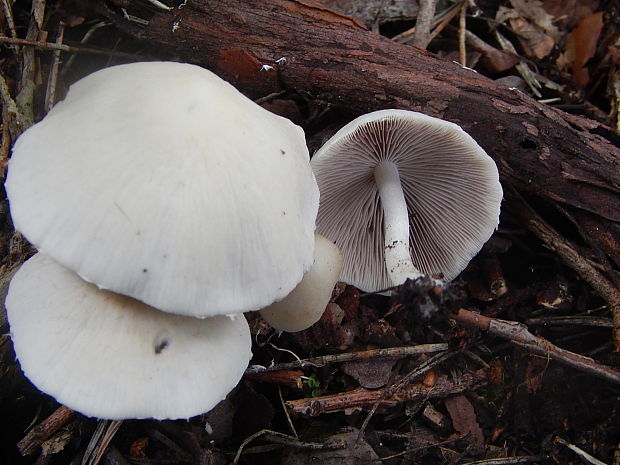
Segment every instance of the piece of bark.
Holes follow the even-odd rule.
[[[74,415],[73,411],[64,406],[61,406],[51,414],[51,415],[35,426],[17,443],[17,447],[22,456],[30,455],[34,453],[42,443],[69,421]]]
[[[405,401],[434,398],[440,398],[459,393],[478,387],[487,382],[486,373],[483,369],[474,373],[461,375],[457,381],[448,380],[447,376],[443,376],[433,387],[426,386],[422,383],[411,383],[385,398],[385,394],[390,388],[371,390],[359,388],[347,392],[317,397],[286,401],[285,406],[293,413],[314,416],[324,413],[330,413],[344,410],[368,407],[377,402],[382,406],[392,406]]]
[[[502,183],[568,206],[593,213],[593,226],[609,232],[611,239],[598,245],[612,258],[618,257],[620,210],[620,149],[602,136],[618,139],[611,130],[597,122],[561,112],[538,102],[520,92],[495,83],[473,71],[442,59],[430,53],[391,41],[367,30],[353,19],[305,1],[285,0],[233,0],[226,2],[210,0],[194,0],[170,11],[142,12],[148,23],[145,27],[128,21],[100,1],[101,10],[129,33],[172,50],[182,59],[199,64],[213,70],[251,96],[257,97],[290,88],[314,101],[323,101],[357,114],[390,107],[414,110],[455,122],[463,127],[497,162]]]

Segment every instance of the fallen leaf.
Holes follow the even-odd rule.
[[[603,12],[597,12],[582,19],[577,27],[570,32],[567,41],[565,51],[556,63],[561,70],[570,67],[574,79],[577,84],[583,87],[589,82],[589,73],[586,65],[588,61],[594,56],[603,25]]]
[[[378,456],[369,444],[364,440],[357,441],[359,430],[351,428],[346,432],[333,435],[320,441],[314,440],[312,442],[332,442],[341,441],[346,444],[346,448],[333,450],[315,450],[287,449],[283,456],[282,465],[313,465],[317,464],[326,465],[381,465],[382,463]]]
[[[551,52],[561,35],[558,29],[553,23],[553,16],[547,13],[539,0],[511,0],[511,4],[513,8],[509,8],[501,6],[498,10],[496,20],[501,23],[508,23],[517,36],[526,55],[539,58],[543,58]]]
[[[397,360],[364,360],[362,361],[346,362],[342,364],[342,368],[345,373],[357,380],[362,387],[370,389],[379,388],[385,386],[389,380],[392,370]]]
[[[484,452],[485,445],[483,433],[477,421],[475,411],[470,401],[463,395],[459,394],[454,396],[446,398],[444,402],[452,421],[453,426],[455,430],[464,435],[468,435],[470,446],[470,453],[477,454]]]

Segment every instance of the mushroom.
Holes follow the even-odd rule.
[[[302,280],[287,297],[264,308],[260,312],[262,317],[274,328],[282,331],[295,332],[308,328],[320,319],[331,297],[333,289],[341,272],[343,260],[342,255],[333,242],[320,235],[315,234],[315,261],[310,271],[305,274]]]
[[[234,388],[242,376],[251,356],[251,337],[244,315],[214,317],[200,320],[161,312],[131,298],[98,289],[40,252],[23,264],[11,282],[6,302],[14,348],[25,375],[39,388],[70,408],[89,416],[110,419],[145,418],[187,418],[210,410]]]
[[[318,208],[318,189],[311,170],[303,130],[286,119],[266,111],[211,72],[194,65],[168,62],[149,62],[114,66],[94,73],[73,84],[64,101],[57,104],[43,120],[26,131],[14,145],[6,186],[15,227],[38,249],[98,287],[127,295],[166,312],[202,317],[260,309],[290,293],[313,263],[315,218]]]
[[[441,274],[448,281],[456,277],[489,238],[498,225],[502,190],[494,162],[475,141],[456,124],[411,111],[399,110],[383,110],[361,116],[343,127],[317,151],[311,162],[321,193],[321,201],[317,222],[317,232],[334,241],[342,251],[344,258],[342,280],[365,291],[373,292],[401,284],[408,278],[414,279],[424,274]]]

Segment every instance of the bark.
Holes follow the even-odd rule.
[[[497,163],[503,185],[561,204],[609,257],[618,263],[620,255],[620,148],[609,141],[620,139],[610,129],[596,122],[562,112],[537,102],[517,90],[509,89],[468,69],[411,46],[396,43],[367,30],[353,19],[300,0],[189,0],[184,7],[165,11],[136,12],[149,21],[146,27],[122,20],[122,16],[108,9],[106,13],[132,34],[172,50],[183,60],[196,63],[211,69],[251,96],[258,97],[284,90],[292,90],[314,101],[320,101],[344,108],[353,115],[384,108],[410,109],[455,122],[468,131]]]

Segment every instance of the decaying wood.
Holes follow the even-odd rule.
[[[311,398],[306,398],[288,401],[285,404],[292,413],[314,416],[321,414],[356,408],[368,407],[378,402],[382,406],[392,406],[398,403],[418,399],[441,398],[473,389],[485,383],[487,378],[484,370],[480,370],[472,374],[464,374],[457,380],[450,380],[445,376],[440,377],[434,386],[427,386],[422,382],[409,384],[394,392],[390,388],[371,390],[359,388],[347,392]]]
[[[174,51],[181,59],[200,64],[215,71],[255,98],[287,88],[316,101],[324,101],[356,114],[391,107],[414,110],[455,122],[468,131],[496,161],[503,183],[551,201],[563,204],[572,211],[589,212],[590,229],[600,231],[598,239],[601,249],[618,262],[620,247],[620,149],[603,137],[617,138],[609,128],[590,120],[567,114],[535,101],[517,90],[508,88],[465,68],[413,47],[397,43],[367,30],[353,19],[314,5],[310,1],[282,0],[234,0],[227,2],[208,0],[193,0],[170,11],[140,11],[149,24],[142,26],[124,20],[122,15],[101,3],[101,9],[129,32]]]
[[[555,360],[577,369],[610,381],[616,384],[620,384],[620,371],[601,364],[590,358],[560,348],[543,338],[530,333],[525,325],[517,322],[492,318],[464,309],[461,309],[451,317],[458,322],[484,330],[509,341],[530,353],[535,354]]]
[[[33,454],[42,443],[50,437],[70,420],[74,416],[74,412],[66,407],[61,406],[54,412],[40,423],[31,429],[17,444],[17,448],[23,456]]]

